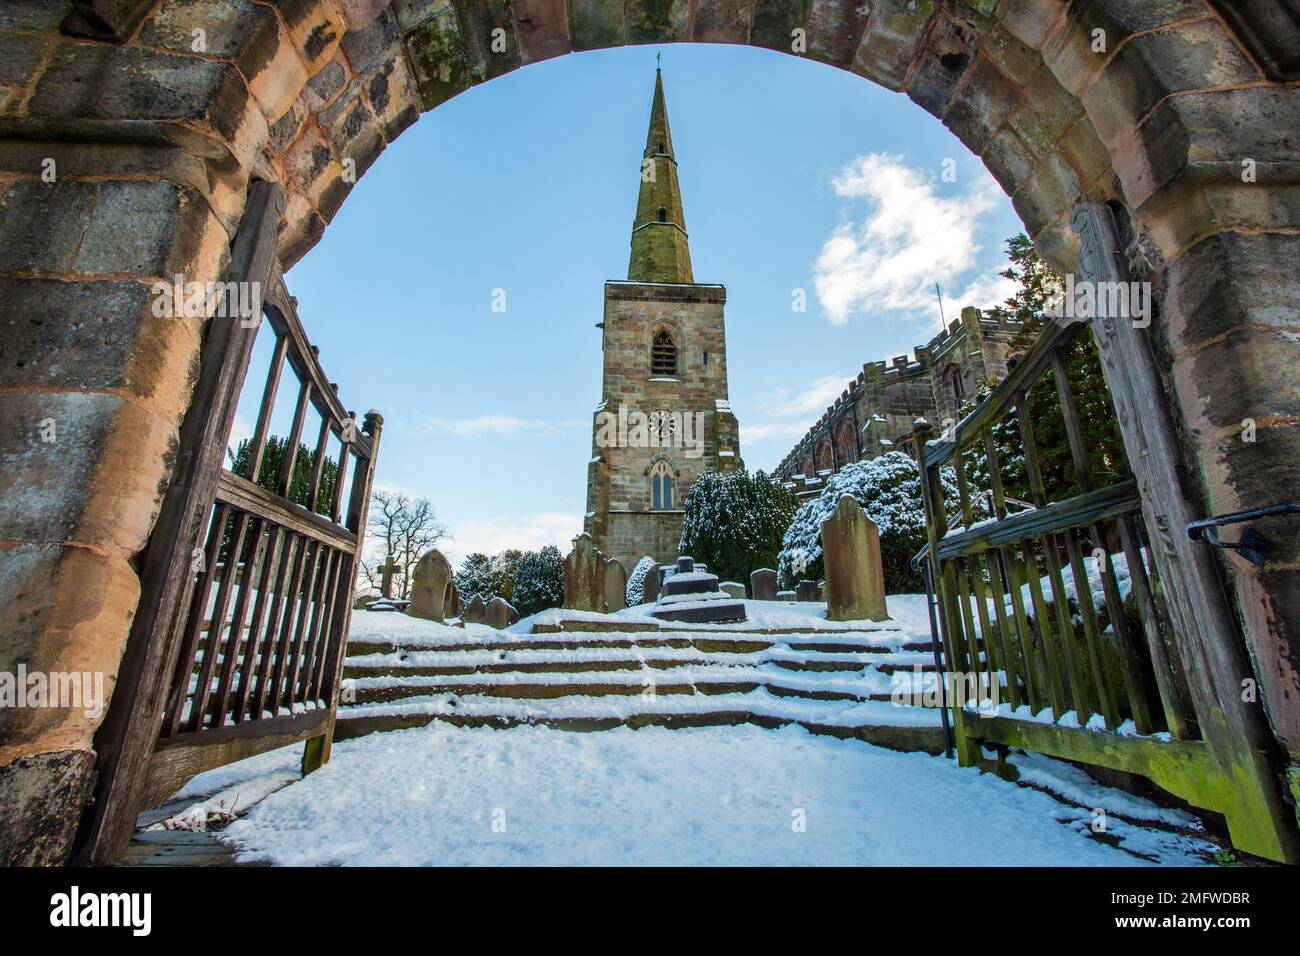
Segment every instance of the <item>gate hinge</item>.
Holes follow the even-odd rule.
[[[1203,541],[1217,548],[1235,550],[1258,568],[1263,565],[1272,546],[1271,542],[1252,529],[1245,529],[1236,542],[1225,542],[1216,535],[1215,529],[1225,525],[1240,523],[1270,516],[1292,513],[1300,513],[1300,502],[1291,502],[1231,513],[1191,522],[1184,527],[1190,539],[1196,541]]]

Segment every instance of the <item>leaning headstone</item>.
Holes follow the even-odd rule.
[[[798,582],[796,589],[796,597],[799,602],[815,602],[820,599],[819,590],[816,581],[807,580],[803,580]]]
[[[499,596],[494,598],[486,606],[482,623],[497,629],[503,629],[509,626],[511,622],[510,618],[515,609],[503,598]]]
[[[825,560],[827,591],[827,617],[831,620],[868,620],[879,621],[888,620],[878,527],[863,511],[854,497],[846,494],[841,499],[831,517],[821,524],[821,532]]]
[[[604,557],[595,547],[589,534],[583,532],[574,539],[574,547],[564,560],[564,593],[563,608],[599,612],[604,610]]]
[[[467,623],[483,623],[486,615],[486,605],[481,595],[475,593],[472,599],[466,607],[462,616],[463,620]]]
[[[752,572],[750,576],[750,583],[753,599],[771,601],[777,599],[777,575],[775,570],[763,568]]]
[[[453,576],[452,565],[438,549],[432,549],[421,557],[414,567],[411,600],[407,613],[412,616],[429,620],[442,621],[446,613],[445,604],[447,585]]]
[[[731,597],[743,600],[746,598],[746,591],[743,584],[736,582],[724,582],[719,585],[720,590],[726,593]]]
[[[519,622],[520,618],[520,613],[513,605],[509,605],[509,625],[513,625]]]
[[[610,613],[624,609],[626,605],[627,573],[621,562],[616,559],[609,559],[605,562],[604,571],[604,596],[605,612]]]
[[[458,591],[454,581],[448,581],[445,591],[444,604],[444,611],[445,619],[457,617],[461,614],[461,604]]]
[[[360,610],[364,609],[371,603],[379,599],[378,595],[369,594],[357,597],[353,606],[353,610]]]

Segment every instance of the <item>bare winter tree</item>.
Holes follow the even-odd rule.
[[[377,490],[372,496],[367,527],[368,540],[366,549],[368,556],[361,561],[358,586],[379,589],[382,581],[381,567],[390,559],[401,568],[393,577],[393,598],[409,598],[413,566],[424,553],[446,537],[446,528],[437,520],[431,501],[423,498],[413,499],[401,492]]]

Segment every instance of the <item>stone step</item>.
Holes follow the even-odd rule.
[[[713,710],[685,712],[651,711],[623,715],[607,714],[564,714],[461,713],[429,710],[386,711],[380,708],[355,707],[340,709],[334,739],[344,740],[376,732],[422,727],[436,721],[464,727],[490,727],[502,729],[520,726],[545,726],[554,729],[579,732],[597,732],[622,727],[638,728],[656,726],[672,729],[749,724],[770,728],[797,724],[814,733],[859,740],[903,752],[923,752],[936,755],[944,751],[944,736],[936,714],[934,724],[918,725],[866,722],[853,725],[770,714],[741,707],[723,707]],[[547,701],[535,699],[527,703],[543,706]]]
[[[353,639],[348,643],[346,652],[349,657],[373,654],[518,650],[580,650],[590,648],[639,648],[650,647],[691,648],[712,653],[750,653],[779,645],[793,650],[886,653],[897,650],[932,652],[931,641],[911,641],[895,646],[882,642],[879,635],[866,632],[848,632],[815,640],[781,641],[746,635],[734,637],[723,634],[688,636],[676,632],[671,636],[613,636],[621,632],[609,632],[612,636],[583,640],[540,639],[527,635],[492,641],[467,639],[463,642],[420,645],[383,641]]]
[[[404,700],[427,695],[431,689],[444,690],[457,696],[474,696],[516,699],[552,699],[577,696],[634,696],[644,692],[644,685],[621,683],[597,684],[586,683],[504,684],[472,681],[465,683],[434,685],[400,684],[355,689],[355,706]],[[754,679],[730,681],[704,681],[685,683],[655,683],[655,695],[686,695],[699,694],[713,696],[754,691],[761,687],[776,696],[832,701],[866,701],[889,702],[894,698],[887,692],[860,694],[844,691],[797,688]],[[930,707],[929,700],[908,694],[906,706]]]
[[[592,658],[555,656],[534,660],[509,660],[493,659],[481,662],[447,655],[445,664],[434,655],[417,652],[406,656],[390,655],[350,658],[345,661],[344,678],[358,679],[390,676],[403,677],[456,677],[497,674],[572,674],[609,671],[665,670],[678,667],[703,666],[747,668],[769,664],[786,670],[825,673],[861,673],[871,669],[886,674],[917,669],[927,672],[935,670],[933,656],[915,652],[885,653],[864,653],[851,657],[826,655],[798,658],[750,655],[750,659],[727,660],[717,656],[681,655]]]
[[[558,622],[537,622],[532,625],[532,634],[589,633],[642,633],[662,631],[678,634],[682,633],[719,635],[736,634],[763,636],[781,636],[795,634],[834,635],[844,633],[896,633],[898,629],[885,622],[882,626],[865,630],[848,626],[840,627],[789,626],[767,627],[743,623],[707,626],[686,622],[678,624],[658,624],[630,619],[609,620],[565,620]]]

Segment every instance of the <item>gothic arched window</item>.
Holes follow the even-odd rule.
[[[651,492],[651,510],[670,510],[674,507],[673,502],[673,480],[672,471],[667,462],[660,460],[653,465],[650,472]]]
[[[677,350],[671,333],[666,330],[661,330],[653,337],[651,359],[651,374],[655,376],[675,376],[677,372]]]
[[[666,207],[659,207],[658,212],[658,223],[667,223],[667,212]]]

